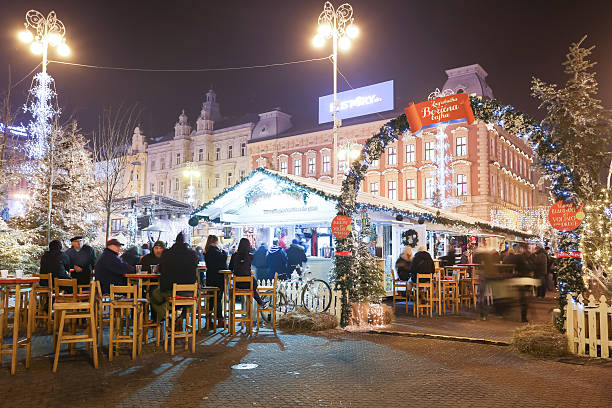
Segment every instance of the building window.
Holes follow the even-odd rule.
[[[416,199],[416,184],[415,179],[406,179],[406,199],[408,200],[412,200]]]
[[[492,156],[495,156],[494,141],[494,139],[492,138],[490,138],[490,151]]]
[[[467,176],[464,174],[458,174],[457,177],[457,190],[458,196],[462,196],[467,195]]]
[[[387,194],[388,198],[391,199],[396,200],[397,198],[397,182],[395,181],[388,181],[388,185]]]
[[[233,146],[231,145],[229,146],[228,147],[228,159],[231,159],[233,156]]]
[[[175,178],[174,185],[174,190],[176,193],[179,189],[179,179],[177,178]]]
[[[155,167],[156,163],[153,159],[151,162],[151,170],[155,170]]]
[[[216,150],[216,160],[220,160],[220,151],[221,151],[220,147],[217,147]]]
[[[178,153],[176,155],[176,165],[180,165],[181,163],[181,155],[182,154]]]
[[[164,194],[165,194],[164,182],[162,181],[160,181],[159,184],[159,193],[163,195]]]
[[[310,157],[309,159],[308,157],[308,174],[315,174],[316,168],[315,169],[316,164],[316,160],[314,157]]]
[[[202,179],[200,179],[202,178],[198,179],[197,187],[200,188],[202,188]]]
[[[203,161],[204,159],[204,149],[199,149],[198,156],[198,161]]]
[[[507,155],[508,152],[507,151],[505,147],[503,150],[504,165],[507,165],[508,160]]]
[[[231,186],[232,184],[232,174],[233,173],[229,172],[227,174],[227,187]]]
[[[375,160],[373,160],[371,166],[372,167],[379,167],[379,160],[377,159]]]
[[[415,145],[413,144],[407,144],[405,147],[405,161],[406,163],[415,162]]]
[[[387,164],[390,165],[396,165],[397,163],[397,148],[395,147],[389,147],[388,150],[388,160]]]
[[[280,172],[286,174],[287,174],[288,170],[288,165],[287,161],[284,160],[280,162]]]
[[[294,159],[293,163],[294,165],[294,175],[301,176],[302,172],[301,159]]]
[[[500,197],[502,201],[505,200],[505,196],[504,192],[505,192],[504,188],[505,188],[503,179],[502,181],[501,179],[500,184]]]
[[[344,173],[347,167],[347,161],[345,160],[339,160],[338,163],[338,170],[340,173]]]
[[[165,160],[163,157],[160,161],[160,169],[163,170],[165,169]]]
[[[373,194],[378,195],[379,191],[379,187],[378,182],[371,182],[370,185],[370,192]]]
[[[117,231],[121,230],[122,223],[121,221],[123,220],[119,219],[112,219],[111,222],[111,230],[113,231]]]
[[[467,152],[466,137],[457,137],[456,140],[456,156],[466,156]]]
[[[150,192],[153,193],[155,192],[155,185],[156,184],[152,183],[150,185]]]
[[[330,171],[330,156],[328,155],[324,155],[323,158],[323,167],[322,172],[325,173],[329,173]]]
[[[426,142],[425,145],[425,161],[432,161],[434,156],[434,150],[435,150],[434,146],[434,142]]]
[[[434,178],[430,177],[425,179],[425,198],[428,199],[432,199],[434,194]]]
[[[240,170],[240,177],[241,179],[245,177],[245,170]]]
[[[220,176],[219,174],[215,174],[215,187],[218,188],[220,187]]]
[[[246,143],[241,143],[241,149],[240,154],[242,157],[246,156]]]

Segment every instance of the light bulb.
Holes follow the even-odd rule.
[[[57,47],[57,51],[60,56],[66,57],[70,55],[70,49],[65,42],[63,42]]]
[[[28,43],[32,42],[33,38],[34,38],[33,34],[28,30],[26,28],[26,30],[19,32],[18,36],[21,41],[27,44]]]
[[[359,35],[359,31],[358,27],[354,24],[350,24],[347,28],[346,30],[346,34],[351,38],[355,38]]]
[[[332,32],[332,28],[330,24],[328,23],[322,23],[324,24],[319,25],[317,30],[320,35],[324,37],[326,37],[330,36]]]
[[[43,50],[43,45],[40,41],[36,41],[31,43],[30,48],[31,52],[37,55],[38,55],[42,54]]]
[[[341,50],[346,51],[351,48],[351,42],[349,38],[344,36],[340,38],[338,42],[338,45]]]
[[[52,46],[58,46],[61,42],[62,38],[60,34],[56,33],[49,33],[47,37],[48,43]]]
[[[321,48],[325,43],[325,39],[322,35],[318,34],[316,35],[315,35],[312,41],[313,46],[317,48]]]

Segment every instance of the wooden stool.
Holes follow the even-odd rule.
[[[140,307],[137,296],[137,286],[119,286],[111,285],[110,290],[110,313],[109,336],[109,361],[112,361],[114,351],[118,356],[118,344],[123,343],[132,343],[132,359],[135,359],[138,351],[139,331],[138,327],[141,313]]]
[[[420,316],[422,308],[428,312],[431,318],[433,314],[432,308],[433,296],[433,275],[429,274],[417,274],[416,291],[415,297],[416,299],[415,315],[417,318]],[[420,297],[424,294],[424,298]]]
[[[216,317],[217,309],[217,297],[218,299],[220,288],[209,286],[202,287],[198,286],[197,317],[197,331],[199,332],[202,328],[201,318],[203,314],[205,318],[205,325],[206,330],[209,330],[209,318],[212,319],[213,325],[213,330],[217,331],[217,321]]]
[[[457,314],[458,312],[459,300],[458,281],[456,277],[452,279],[441,279],[441,286],[444,305],[444,309],[446,310],[447,306]]]
[[[161,321],[159,322],[155,319],[151,319],[149,304],[150,306],[150,294],[153,287],[159,286],[159,282],[153,282],[149,280],[142,280],[142,291],[146,293],[144,298],[139,299],[139,301],[142,305],[142,323],[140,326],[142,333],[142,344],[149,344],[149,331],[152,330],[155,337],[156,346],[160,347],[161,337]]]
[[[77,283],[76,279],[64,279],[57,278],[53,279],[54,289],[54,305],[58,303],[75,303],[89,299],[89,294],[78,294],[77,289]],[[59,317],[54,312],[53,319],[53,349],[55,350],[57,343],[57,338],[58,328],[60,321]],[[74,334],[76,329],[74,325],[78,322],[72,319],[70,319],[70,334]],[[70,348],[71,354],[74,354],[74,344],[70,344]],[[54,306],[53,310],[55,310]]]
[[[257,330],[259,330],[259,326],[260,318],[259,320],[260,312],[271,311],[272,319],[272,327],[275,331],[276,327],[276,318],[277,296],[277,285],[278,275],[276,272],[274,278],[272,286],[258,286],[257,290],[260,296],[262,297],[266,296],[271,298],[271,301],[267,308],[262,308],[258,303],[257,305],[256,314]]]
[[[171,355],[174,355],[175,343],[175,339],[180,337],[185,338],[185,350],[188,350],[189,340],[191,337],[192,351],[193,354],[195,351],[196,320],[197,308],[197,283],[189,284],[179,284],[173,283],[172,297],[168,297],[168,307],[166,308],[164,350],[167,351],[168,347],[168,336],[171,335]],[[177,314],[176,316],[177,307],[187,308],[187,316],[191,318],[191,325],[187,320],[184,330],[176,330],[181,328],[176,328]],[[171,316],[168,308],[171,307]],[[183,292],[187,292],[191,295],[187,295]],[[171,317],[172,321],[168,321]]]
[[[47,274],[33,274],[33,277],[38,277],[41,281],[46,280],[48,286],[37,286],[34,290],[37,300],[37,307],[34,313],[35,324],[36,326],[36,320],[42,320],[46,322],[48,333],[52,333],[52,310],[53,300],[52,277],[52,273]],[[43,301],[45,301],[45,299],[47,303],[46,308]]]
[[[405,307],[405,313],[408,313],[408,303],[409,297],[408,286],[409,286],[407,281],[403,281],[399,279],[396,279],[396,273],[394,269],[392,269],[393,278],[392,285],[392,297],[393,313],[395,313],[396,307],[396,301],[404,300],[406,302]],[[404,296],[400,295],[400,291],[397,289],[404,289]],[[414,303],[413,308],[414,310]]]
[[[110,326],[110,296],[102,294],[100,283],[99,281],[94,281],[96,288],[96,315],[97,319],[98,339],[98,343],[102,348],[103,342],[103,326],[105,323]]]
[[[90,285],[89,301],[77,302],[56,302],[54,305],[54,313],[60,316],[56,318],[59,322],[59,327],[57,337],[57,345],[55,351],[55,357],[52,371],[55,373],[57,369],[61,345],[65,343],[71,344],[83,342],[92,343],[92,350],[94,367],[98,369],[98,356],[96,326],[95,309],[95,303],[96,287],[94,281]],[[86,329],[84,334],[78,334],[74,333],[66,334],[62,333],[67,319],[73,320],[82,319],[86,319],[87,323]]]
[[[231,290],[230,305],[230,331],[232,335],[236,335],[235,324],[239,322],[245,323],[249,334],[252,335],[253,321],[252,311],[253,293],[253,276],[234,276],[232,275],[230,279]],[[236,308],[236,300],[238,296],[243,296],[242,307],[239,309]],[[237,288],[235,284],[244,283],[248,284],[248,288]]]

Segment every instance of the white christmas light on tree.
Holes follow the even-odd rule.
[[[35,75],[32,88],[30,89],[31,99],[28,105],[24,106],[24,110],[31,113],[32,119],[28,126],[31,137],[28,142],[27,147],[27,152],[29,157],[34,160],[40,160],[45,154],[49,146],[49,140],[52,130],[52,121],[55,115],[59,114],[59,110],[54,108],[53,104],[53,100],[56,94],[53,88],[53,78],[44,71]]]
[[[446,125],[438,125],[436,134],[435,157],[436,170],[434,180],[434,194],[432,199],[426,201],[427,204],[437,208],[448,208],[462,205],[463,203],[459,198],[451,196],[451,191],[457,187],[453,181],[454,177],[454,172],[451,165],[453,159],[452,155],[447,153],[449,148],[448,139],[446,132]]]

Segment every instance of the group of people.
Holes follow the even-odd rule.
[[[304,248],[297,239],[293,239],[291,244],[286,250],[280,245],[279,240],[274,240],[272,245],[268,250],[263,242],[253,255],[253,259],[252,264],[255,268],[257,279],[262,280],[268,279],[273,280],[276,273],[282,279],[288,278],[297,267],[301,268],[307,261],[307,259]]]

